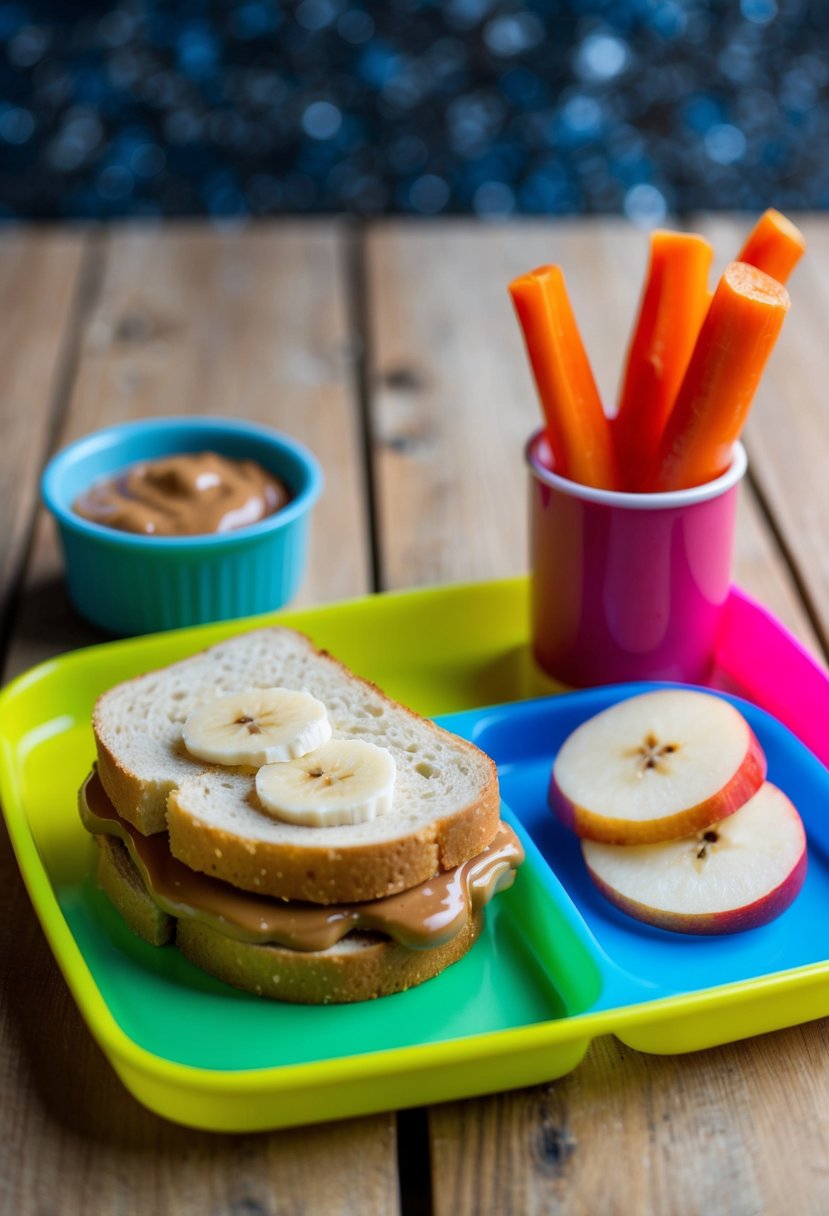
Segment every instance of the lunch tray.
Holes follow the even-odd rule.
[[[829,1014],[829,952],[822,927],[829,916],[829,829],[822,811],[829,795],[829,678],[773,617],[736,590],[731,595],[713,683],[739,702],[769,756],[769,775],[798,805],[807,828],[810,865],[803,892],[778,921],[747,933],[713,938],[679,936],[629,920],[600,898],[586,877],[577,842],[556,824],[546,807],[547,779],[556,747],[575,725],[608,704],[647,686],[625,685],[554,697],[528,657],[528,581],[523,579],[389,595],[97,646],[40,665],[0,693],[0,794],[19,865],[43,929],[89,1028],[128,1089],[150,1109],[174,1121],[211,1130],[239,1131],[275,1128],[463,1097],[551,1080],[576,1067],[594,1036],[611,1033],[639,1050],[669,1053],[694,1050]],[[154,949],[133,935],[94,884],[94,845],[76,817],[76,792],[94,757],[90,717],[95,696],[118,681],[173,661],[234,633],[272,620],[297,627],[390,694],[488,749],[498,764],[506,814],[523,838],[528,858],[513,887],[493,900],[481,939],[463,960],[420,988],[365,1004],[308,1008],[270,1002],[230,988],[192,967],[173,947]]]

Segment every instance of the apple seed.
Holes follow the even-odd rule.
[[[637,759],[637,775],[640,779],[649,771],[655,771],[666,775],[670,773],[670,768],[662,762],[665,757],[674,753],[679,750],[680,745],[675,743],[669,743],[661,745],[655,733],[652,731],[647,734],[642,744],[623,753],[626,756]]]

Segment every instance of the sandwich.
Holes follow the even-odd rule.
[[[79,793],[80,818],[99,843],[98,883],[132,929],[153,945],[175,944],[196,966],[239,988],[276,999],[313,1004],[358,1001],[398,992],[428,980],[465,955],[482,931],[485,906],[496,892],[510,886],[524,853],[513,831],[501,821],[496,768],[485,753],[392,700],[292,629],[266,628],[237,636],[190,658],[118,685],[98,698],[92,719],[98,761]]]

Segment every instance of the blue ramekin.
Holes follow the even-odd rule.
[[[322,490],[323,476],[316,458],[298,442],[268,427],[228,418],[174,417],[131,422],[92,433],[62,450],[46,465],[41,484],[42,500],[56,519],[64,552],[69,595],[78,611],[96,626],[120,635],[137,634],[266,612],[284,605],[296,594],[306,567],[310,511]],[[256,524],[228,533],[181,537],[154,537],[121,532],[83,519],[72,511],[73,500],[93,483],[139,461],[175,454],[211,450],[231,458],[252,459],[287,483],[292,500],[277,513]]]

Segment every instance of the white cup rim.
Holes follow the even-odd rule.
[[[583,485],[553,472],[540,463],[536,449],[544,431],[543,427],[533,433],[526,445],[525,458],[531,471],[538,480],[566,495],[590,502],[616,507],[638,510],[681,508],[716,498],[726,493],[741,481],[747,470],[747,456],[744,446],[738,441],[734,444],[732,462],[728,469],[716,479],[700,485],[678,490],[646,493],[608,490]]]

